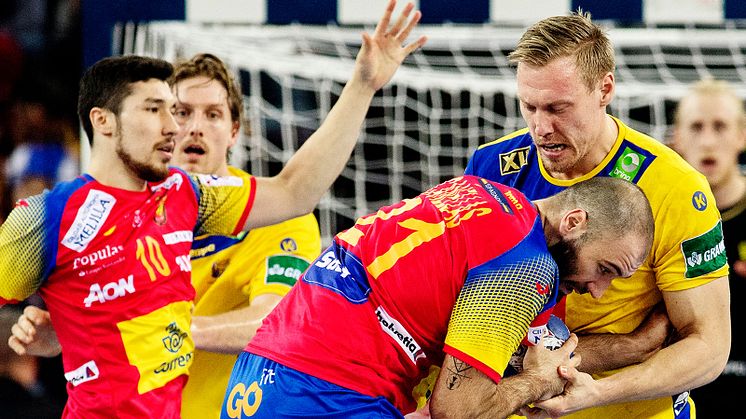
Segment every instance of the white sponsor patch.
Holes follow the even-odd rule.
[[[117,200],[111,195],[102,191],[92,189],[79,209],[71,226],[63,238],[61,244],[70,249],[80,253],[87,247],[100,231]]]
[[[170,175],[167,179],[160,183],[151,187],[151,192],[155,192],[161,189],[170,189],[175,185],[178,192],[183,182],[182,176],[178,173],[173,173],[175,174]]]
[[[193,238],[193,232],[189,230],[182,230],[169,233],[163,235],[164,242],[169,245],[186,242],[192,242]]]
[[[78,368],[74,370],[65,373],[64,375],[66,380],[74,386],[76,386],[85,382],[94,380],[99,377],[99,371],[95,361],[91,360]]]
[[[426,357],[420,346],[411,335],[398,321],[394,319],[380,306],[376,309],[376,315],[381,326],[385,333],[392,337],[405,352],[412,362],[416,364],[417,360]]]
[[[239,177],[231,176],[219,177],[221,176],[211,175],[198,174],[194,175],[199,179],[201,183],[207,186],[237,186],[239,187],[244,185],[243,179]]]

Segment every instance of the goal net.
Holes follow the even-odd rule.
[[[391,82],[375,96],[354,152],[342,174],[316,209],[325,245],[335,233],[351,226],[356,218],[382,206],[412,196],[440,182],[463,173],[469,157],[479,145],[524,127],[515,95],[514,70],[506,59],[525,28],[517,27],[475,26],[425,26],[418,31],[429,36],[427,45],[406,60]],[[228,26],[191,24],[180,22],[161,22],[144,25],[125,25],[119,28],[120,51],[174,60],[207,51],[220,56],[235,72],[243,89],[246,119],[242,137],[232,154],[232,163],[258,176],[273,176],[323,120],[338,97],[350,73],[360,44],[360,28],[296,26]],[[637,28],[613,28],[609,30],[617,51],[617,92],[609,111],[636,129],[661,140],[667,139],[676,101],[684,94],[689,83],[708,76],[732,82],[746,98],[741,81],[746,79],[746,33],[732,22],[723,27]]]

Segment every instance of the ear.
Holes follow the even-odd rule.
[[[229,144],[229,148],[234,146],[236,143],[240,134],[240,123],[237,121],[232,122],[231,137]]]
[[[605,108],[612,100],[614,96],[615,90],[615,80],[613,72],[609,72],[604,75],[601,81],[601,98],[600,105]]]
[[[105,136],[111,136],[116,130],[117,123],[115,115],[110,111],[106,109],[97,107],[93,107],[89,113],[89,118],[91,122],[94,133],[97,132]]]
[[[585,233],[587,229],[588,214],[584,209],[576,208],[565,213],[560,221],[559,230],[561,237],[565,239],[577,239]]]

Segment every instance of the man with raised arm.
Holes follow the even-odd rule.
[[[353,75],[325,121],[275,178],[246,178],[191,175],[169,166],[180,129],[171,112],[176,101],[166,81],[174,68],[163,60],[133,56],[103,59],[90,68],[81,79],[78,115],[92,145],[90,169],[85,175],[43,194],[19,201],[0,230],[0,303],[19,302],[38,290],[50,311],[51,320],[60,341],[69,395],[64,417],[140,417],[180,418],[181,394],[193,356],[194,343],[190,335],[190,321],[194,292],[190,280],[189,253],[194,235],[209,234],[232,235],[310,212],[341,170],[352,149],[373,94],[389,80],[405,56],[424,43],[425,39],[401,46],[421,16],[418,11],[410,20],[412,5],[390,26],[395,1],[391,1],[373,36],[365,34]]]

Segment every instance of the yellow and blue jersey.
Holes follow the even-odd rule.
[[[316,219],[311,213],[275,225],[254,229],[237,237],[210,235],[197,237],[192,244],[191,256],[192,268],[192,282],[196,291],[194,313],[198,316],[209,316],[247,307],[256,296],[270,293],[284,297],[309,264],[321,252],[320,233]],[[195,350],[188,383],[184,389],[182,404],[182,419],[217,418],[236,356]],[[229,175],[249,181],[250,175],[231,166]]]
[[[577,179],[563,180],[552,178],[543,166],[528,130],[524,129],[482,146],[477,150],[469,163],[466,173],[480,176],[515,187],[533,200],[551,196],[571,185],[596,176],[615,177],[635,183],[642,189],[650,202],[655,220],[655,232],[652,250],[642,267],[630,278],[614,280],[601,299],[595,300],[589,295],[569,294],[566,303],[566,324],[577,333],[629,333],[638,327],[654,306],[662,300],[662,292],[680,291],[703,285],[728,274],[720,216],[707,180],[683,160],[680,156],[660,142],[628,127],[614,117],[619,132],[613,147],[607,155],[592,171]],[[627,418],[631,417],[666,418],[681,414],[679,408],[685,408],[686,397],[673,396],[654,400],[613,405],[579,412],[567,417],[580,418]]]

